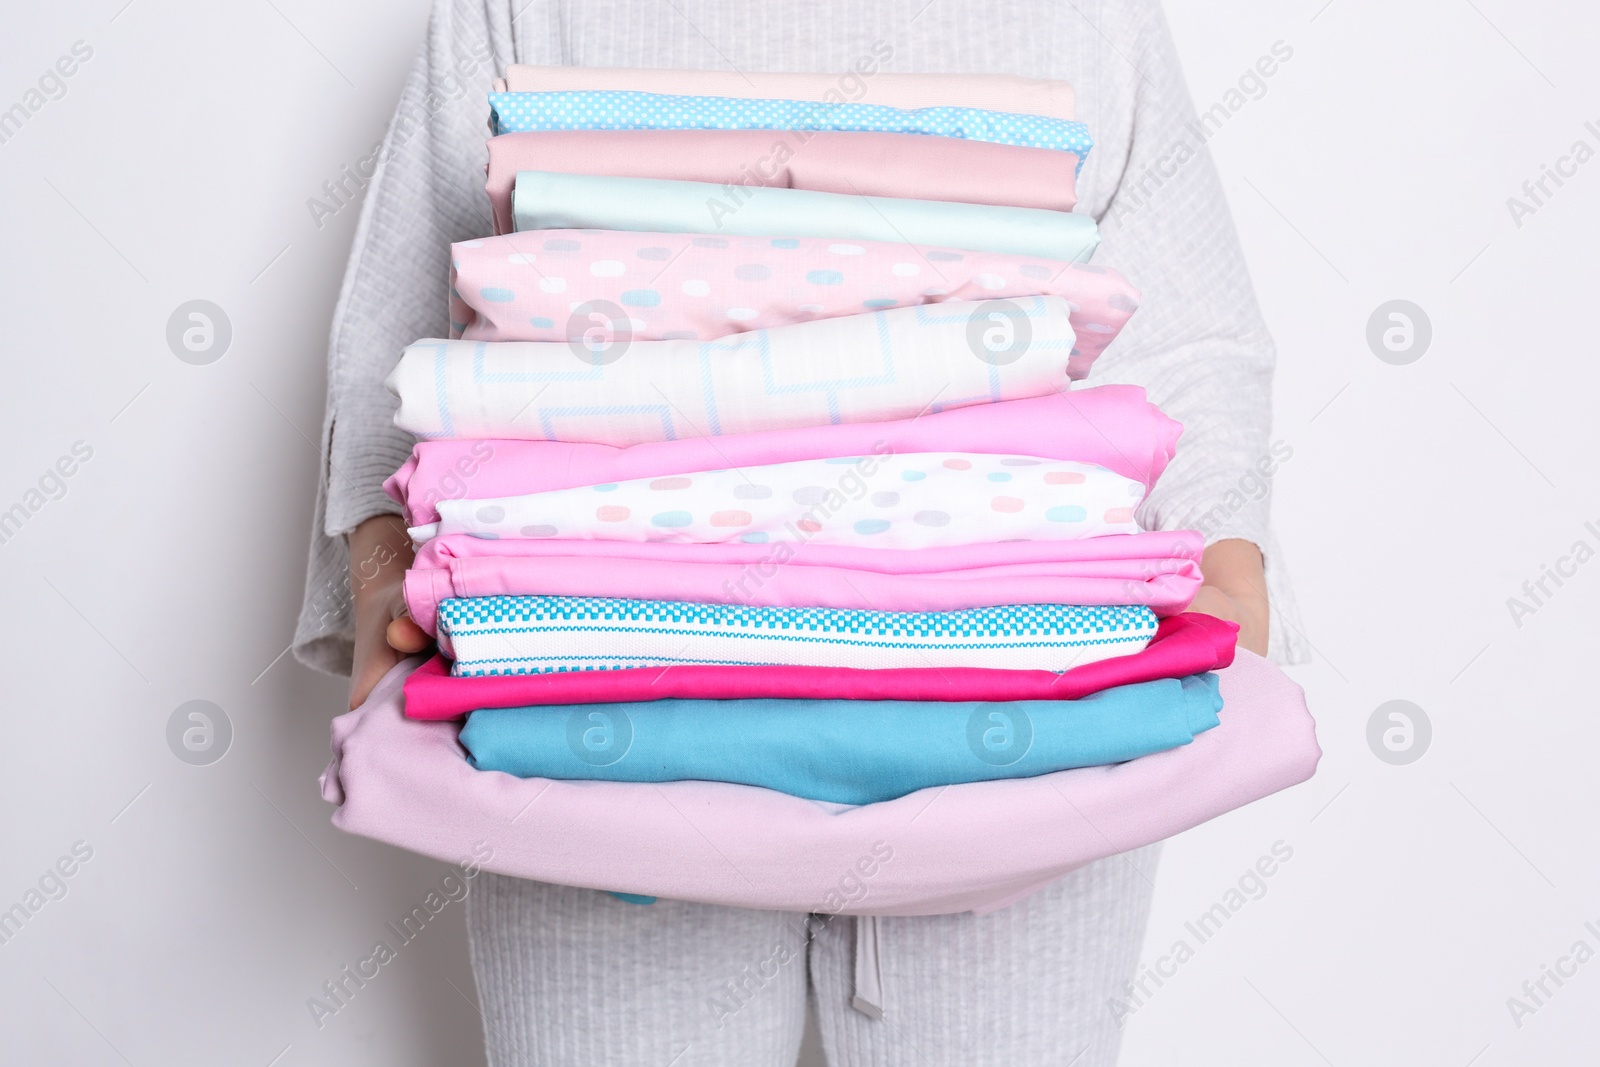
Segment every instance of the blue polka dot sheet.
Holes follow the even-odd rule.
[[[513,194],[513,219],[516,230],[586,229],[835,239],[841,243],[865,241],[923,245],[1087,263],[1100,242],[1097,225],[1090,215],[1047,210],[892,197],[875,197],[776,187],[743,188],[732,196],[725,187],[696,181],[525,171],[518,173]]]
[[[1093,143],[1085,124],[1072,120],[961,107],[939,106],[907,110],[875,104],[671,95],[629,91],[572,91],[568,92],[496,92],[489,95],[494,133],[560,130],[641,130],[648,129],[785,130],[896,133],[939,136],[1075,153],[1080,168]]]
[[[452,673],[458,677],[617,670],[686,664],[825,667],[855,669],[932,668],[978,668],[1062,672],[1091,662],[1141,652],[1156,634],[1157,616],[1144,606],[1007,605],[948,612],[892,612],[814,607],[778,607],[563,596],[492,596],[445,599],[438,609],[440,647],[455,660]]]

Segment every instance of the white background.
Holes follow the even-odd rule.
[[[482,1056],[460,905],[453,906],[320,1031],[304,1002],[438,881],[444,866],[334,831],[314,785],[345,687],[283,657],[300,599],[323,399],[325,332],[355,221],[353,206],[317,228],[305,201],[377,143],[424,25],[424,0],[99,1],[9,5],[0,46],[0,108],[8,107],[80,39],[94,56],[0,151],[5,373],[0,511],[16,502],[79,440],[94,454],[0,551],[8,691],[0,798],[0,910],[14,903],[79,840],[94,856],[0,953],[0,1062],[35,1064],[469,1065]],[[1318,661],[1294,672],[1310,693],[1326,756],[1314,781],[1184,835],[1165,849],[1145,958],[1151,965],[1278,840],[1294,858],[1128,1020],[1126,1065],[1561,1065],[1593,1062],[1600,963],[1591,961],[1518,1027],[1506,1001],[1581,939],[1600,951],[1600,863],[1595,846],[1597,702],[1588,686],[1600,561],[1591,561],[1518,627],[1505,602],[1581,539],[1600,549],[1600,494],[1592,465],[1600,161],[1591,161],[1518,227],[1505,201],[1581,138],[1600,150],[1598,16],[1577,7],[1490,0],[1173,0],[1168,9],[1196,103],[1208,108],[1278,39],[1295,54],[1212,141],[1269,322],[1280,345],[1276,436],[1294,449],[1276,478],[1276,519]],[[163,339],[168,314],[194,297],[225,307],[235,339],[221,361],[197,368],[176,360]],[[175,707],[197,697],[224,707],[236,734],[222,762],[193,768],[169,752],[164,727]],[[1410,366],[1380,363],[1364,340],[1372,309],[1395,297],[1417,302],[1433,322],[1432,347]],[[1434,725],[1430,750],[1409,767],[1381,763],[1365,740],[1372,710],[1396,697],[1417,702]]]

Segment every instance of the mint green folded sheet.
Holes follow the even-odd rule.
[[[1060,211],[890,197],[859,196],[782,187],[731,187],[702,182],[519,170],[512,195],[515,230],[590,229],[707,234],[699,243],[714,248],[717,234],[781,238],[838,238],[841,256],[851,256],[850,241],[875,241],[1044,258],[1081,263],[1088,262],[1100,240],[1096,224],[1090,216]]]

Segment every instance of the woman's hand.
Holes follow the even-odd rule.
[[[1240,539],[1225,539],[1205,548],[1202,561],[1204,584],[1188,609],[1239,624],[1238,645],[1259,655],[1265,655],[1267,650],[1269,608],[1265,584],[1263,556],[1256,544]]]
[[[379,515],[365,521],[348,536],[355,637],[349,706],[353,709],[359,706],[386,672],[405,657],[428,648],[432,640],[406,613],[403,591],[403,578],[415,555],[403,520],[397,515]]]

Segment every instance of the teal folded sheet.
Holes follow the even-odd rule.
[[[1187,744],[1194,736],[1217,725],[1222,703],[1215,675],[1209,673],[1115,687],[1078,700],[1002,702],[831,701],[816,700],[665,700],[650,702],[482,709],[471,713],[459,736],[474,767],[524,777],[654,783],[685,780],[710,780],[759,786],[814,800],[858,805],[888,800],[933,786],[1034,776],[1071,768],[1118,763]]]
[[[863,253],[847,242],[872,241],[1045,258],[1088,263],[1100,240],[1093,217],[1068,212],[905,198],[863,196],[781,187],[728,187],[702,182],[519,170],[513,192],[514,225],[517,231],[548,229],[592,229],[791,238],[837,238],[841,256]],[[693,243],[710,248],[719,247],[716,236],[706,236]]]

